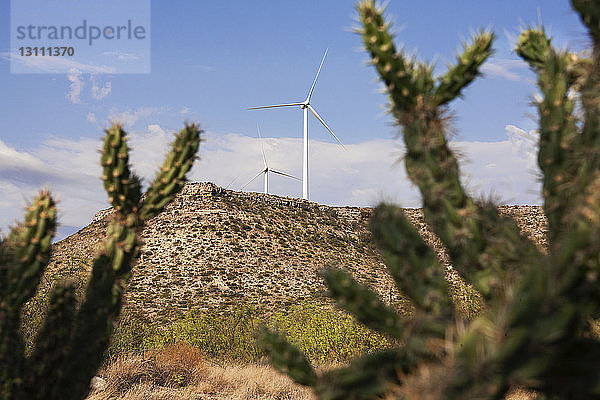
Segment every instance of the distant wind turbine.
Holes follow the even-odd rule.
[[[306,98],[303,102],[290,103],[256,107],[249,108],[249,110],[284,107],[300,106],[303,111],[303,135],[304,139],[303,156],[303,176],[302,180],[303,184],[303,199],[309,199],[309,191],[308,160],[309,160],[308,153],[309,146],[308,131],[308,109],[314,115],[340,144],[344,147],[342,143],[324,121],[314,108],[310,104],[310,100],[326,56],[329,49],[326,49],[316,75]]]
[[[264,173],[264,193],[268,195],[268,176],[270,172],[295,179],[300,181],[300,178],[269,168],[264,150],[263,144],[262,137],[258,124],[257,127],[261,149],[264,165],[264,169],[256,175],[247,183],[241,188],[242,190],[255,180],[259,176]]]

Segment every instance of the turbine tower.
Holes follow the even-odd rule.
[[[308,127],[308,111],[310,110],[312,113],[323,125],[339,143],[343,147],[344,147],[342,143],[317,112],[310,104],[310,100],[312,95],[319,75],[329,49],[326,49],[316,75],[306,98],[303,102],[290,103],[255,107],[249,108],[249,110],[264,109],[270,108],[287,107],[299,106],[303,111],[303,176],[302,180],[303,184],[303,198],[308,200],[309,196],[309,178],[308,171],[309,157],[308,152],[309,148]]]
[[[242,190],[251,183],[259,176],[264,173],[264,193],[268,195],[268,176],[270,172],[295,179],[300,181],[300,178],[269,168],[264,150],[261,133],[258,124],[257,125],[258,134],[261,147],[262,156],[263,156],[264,169],[252,178],[249,182],[244,185],[241,189]]]

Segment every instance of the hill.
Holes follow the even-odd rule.
[[[224,313],[239,303],[251,304],[266,313],[284,309],[302,300],[322,299],[325,304],[334,304],[323,296],[325,287],[316,271],[331,264],[347,269],[361,282],[370,284],[386,302],[402,308],[406,304],[395,288],[376,249],[371,242],[368,224],[373,209],[352,207],[330,207],[303,200],[256,193],[246,193],[226,190],[210,183],[188,183],[163,213],[150,221],[142,233],[144,244],[140,259],[134,269],[125,298],[125,310],[147,321],[161,322],[192,309],[216,310]],[[92,258],[100,250],[112,209],[99,211],[88,226],[56,244],[44,283],[46,288],[56,276],[77,276],[82,279],[90,272]],[[539,206],[501,206],[500,212],[515,218],[523,232],[541,247],[545,246],[545,216]],[[439,241],[426,226],[420,209],[406,209],[406,213],[425,239],[437,249],[441,259],[447,261]],[[448,279],[459,279],[454,271],[448,267]]]

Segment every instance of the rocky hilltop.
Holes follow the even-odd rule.
[[[399,305],[403,303],[384,267],[381,257],[371,242],[367,225],[373,209],[352,207],[329,207],[303,200],[256,193],[246,193],[226,190],[210,183],[188,183],[164,212],[150,221],[142,233],[144,244],[139,261],[134,268],[125,299],[125,310],[149,321],[162,321],[192,309],[207,309],[225,312],[240,303],[248,303],[267,312],[284,309],[304,299],[322,298],[325,287],[317,273],[319,269],[331,265],[348,269],[360,282],[371,284],[386,302]],[[113,209],[99,211],[88,226],[56,244],[49,270],[50,276],[65,276],[64,271],[83,277],[89,273],[92,259],[101,248],[107,225]],[[545,246],[546,221],[540,206],[501,206],[501,213],[514,217],[523,231],[541,247]],[[425,239],[437,249],[441,260],[447,261],[439,242],[426,226],[420,209],[406,209],[406,213]]]

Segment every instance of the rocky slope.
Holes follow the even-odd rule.
[[[400,307],[403,303],[376,250],[370,242],[368,223],[372,210],[368,208],[322,206],[308,201],[254,193],[244,193],[225,190],[209,183],[189,183],[162,214],[150,221],[142,234],[144,244],[141,257],[134,269],[126,296],[125,309],[148,321],[160,322],[193,309],[209,309],[225,312],[240,303],[249,303],[264,311],[282,310],[303,299],[322,298],[325,287],[317,274],[318,270],[329,265],[339,266],[351,271],[359,281],[371,284],[384,300]],[[89,271],[92,259],[101,247],[106,227],[112,213],[111,208],[98,213],[90,225],[56,244],[48,276],[76,275],[84,278]],[[524,233],[544,248],[546,221],[540,206],[503,206],[500,211],[515,218]],[[426,240],[437,248],[442,259],[447,260],[437,239],[426,227],[420,209],[406,209],[407,214]],[[449,269],[451,280],[457,276]]]

